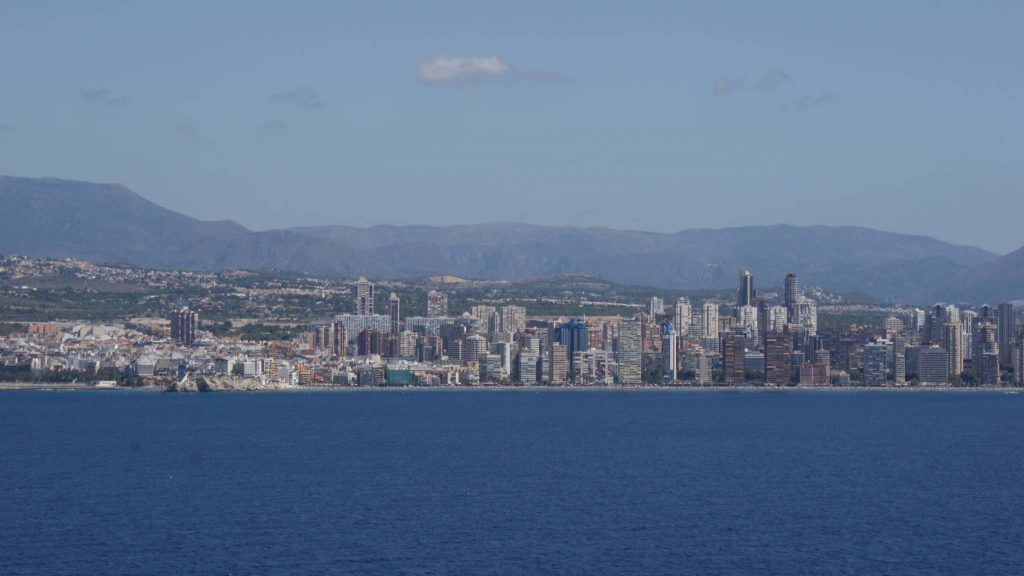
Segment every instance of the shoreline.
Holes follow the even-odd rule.
[[[518,386],[497,385],[493,386],[418,386],[388,387],[328,386],[288,387],[257,389],[232,389],[203,392],[173,392],[173,394],[192,394],[341,393],[464,392],[558,392],[566,393],[587,392],[668,392],[691,393],[703,392],[720,393],[804,393],[813,392],[836,393],[848,392],[881,393],[988,393],[1024,394],[1024,387],[955,387],[951,386],[879,387],[808,387],[710,386],[706,387],[694,386]],[[12,383],[0,383],[0,392],[37,391],[64,392],[68,391],[103,392],[163,393],[168,391],[163,387],[149,386],[132,388],[63,383]]]

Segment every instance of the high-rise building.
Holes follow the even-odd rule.
[[[661,324],[662,366],[663,381],[666,383],[674,383],[677,379],[677,335],[672,322],[667,321]]]
[[[917,353],[917,365],[916,370],[918,378],[922,385],[946,385],[949,380],[949,367],[948,354],[943,348],[933,345],[919,349]]]
[[[774,386],[786,386],[790,384],[792,372],[792,341],[789,335],[778,332],[769,332],[764,343],[765,364],[764,369],[766,384]]]
[[[889,348],[890,342],[883,340],[879,340],[865,345],[863,355],[862,369],[864,378],[864,386],[877,387],[886,385],[889,371]]]
[[[641,321],[633,319],[626,319],[619,324],[617,353],[618,371],[619,382],[623,384],[638,384],[642,382],[642,340]]]
[[[474,334],[465,338],[462,352],[463,362],[466,363],[478,362],[481,355],[486,354],[488,348],[486,338],[478,334]]]
[[[178,345],[186,347],[191,347],[195,344],[197,330],[199,323],[199,319],[198,312],[191,310],[187,306],[172,312],[169,316],[171,339]]]
[[[913,308],[910,312],[910,327],[913,332],[919,335],[925,328],[927,314],[924,310],[917,308]]]
[[[741,271],[740,278],[740,282],[737,302],[737,306],[742,307],[755,305],[755,293],[752,274],[747,270],[745,269]]]
[[[892,370],[894,374],[894,382],[897,386],[901,386],[905,384],[907,367],[906,356],[906,340],[901,334],[897,333],[892,340],[893,344],[892,355]]]
[[[740,332],[730,332],[724,335],[721,346],[723,361],[723,379],[725,384],[734,386],[745,383],[745,361],[746,339],[745,335]]]
[[[674,308],[674,326],[679,336],[682,337],[689,335],[692,318],[692,307],[688,298],[680,297],[677,301]]]
[[[1013,354],[1017,332],[1016,327],[1016,319],[1012,302],[1003,302],[998,305],[998,352],[999,364],[1002,366],[1011,366],[1013,363]]]
[[[566,382],[568,373],[568,365],[567,348],[561,344],[553,341],[550,346],[547,381],[553,384],[563,384]]]
[[[902,320],[895,316],[889,316],[884,322],[884,326],[886,334],[886,338],[893,338],[903,332],[904,328],[904,324]]]
[[[998,355],[998,329],[996,325],[990,322],[980,322],[975,326],[972,338],[972,350],[971,354],[972,366],[977,373],[984,354],[989,353],[994,353]]]
[[[519,382],[526,385],[535,384],[537,381],[537,373],[539,356],[536,351],[525,349],[518,354],[518,369],[517,371]]]
[[[335,316],[335,320],[343,324],[349,338],[353,339],[362,332],[365,328],[371,328],[375,331],[385,333],[390,331],[390,327],[391,321],[388,315],[379,314],[367,315],[343,314]]]
[[[372,315],[374,312],[374,285],[363,276],[361,276],[356,283],[355,292],[355,315]]]
[[[521,306],[508,305],[500,308],[499,313],[499,322],[500,324],[499,331],[506,333],[515,333],[525,328],[526,324],[526,308]]]
[[[942,343],[948,354],[949,368],[949,373],[955,375],[961,374],[964,370],[964,366],[963,359],[964,355],[962,337],[962,332],[958,317],[955,321],[951,320],[943,325],[943,338]]]
[[[979,384],[987,387],[997,386],[1000,382],[1000,376],[999,355],[995,352],[983,352],[980,357],[976,370]]]
[[[388,302],[388,308],[390,323],[390,332],[397,335],[400,331],[401,327],[400,312],[400,298],[393,291],[390,295]]]
[[[963,356],[965,362],[973,359],[974,341],[974,329],[977,324],[977,312],[973,310],[963,310],[961,314],[960,324],[962,336]]]
[[[710,385],[713,383],[712,376],[711,358],[708,355],[701,347],[693,355],[692,367],[698,384],[702,386]]]
[[[589,349],[589,341],[588,328],[584,320],[574,319],[558,327],[557,336],[557,341],[564,347],[568,364],[568,373],[570,377],[575,374],[573,361],[575,353],[581,351],[585,351]]]
[[[426,316],[432,318],[448,316],[448,299],[446,293],[435,290],[430,290],[427,295],[426,300]]]
[[[747,305],[742,306],[736,306],[734,309],[735,329],[743,330],[752,346],[758,345],[761,341],[761,335],[759,331],[759,320],[758,307]]]
[[[789,273],[785,276],[784,287],[784,304],[788,311],[791,319],[797,317],[796,305],[800,299],[799,285],[796,273]]]
[[[368,327],[359,333],[357,340],[358,352],[360,356],[375,355],[388,355],[390,351],[387,346],[388,342],[385,337],[385,333],[380,332]]]
[[[1016,353],[1015,369],[1016,383],[1019,385],[1024,385],[1024,339],[1018,337],[1018,342],[1022,343],[1017,346]]]
[[[651,320],[655,320],[658,316],[664,314],[664,303],[661,297],[651,297],[648,304],[648,314]]]
[[[327,353],[336,356],[341,356],[345,354],[345,349],[347,346],[347,335],[344,324],[338,321],[315,324],[311,326],[312,332],[312,348],[318,351]]]
[[[960,324],[960,311],[956,306],[939,304],[935,304],[929,311],[926,317],[924,334],[922,336],[922,341],[926,343],[939,344],[944,344],[947,332],[946,327],[947,324]]]
[[[702,309],[702,323],[701,328],[702,332],[701,336],[705,339],[712,339],[717,340],[719,337],[719,309],[717,303],[711,302],[704,302]]]

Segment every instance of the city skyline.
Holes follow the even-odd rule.
[[[121,386],[178,391],[417,386],[751,387],[992,388],[1024,386],[1024,313],[1011,302],[969,307],[938,303],[926,308],[848,303],[801,283],[795,273],[786,273],[781,290],[757,291],[758,279],[744,267],[733,294],[666,297],[639,288],[631,294],[611,293],[588,314],[574,290],[543,289],[526,298],[489,290],[486,299],[472,282],[450,285],[429,280],[391,281],[350,280],[270,275],[255,279],[230,273],[155,272],[124,267],[104,267],[76,261],[0,257],[0,296],[11,298],[28,289],[26,285],[6,285],[12,279],[33,283],[75,278],[135,286],[141,310],[128,302],[91,322],[39,320],[52,313],[21,307],[1,310],[0,383],[14,379],[14,387],[56,384],[78,388]],[[124,316],[132,309],[158,313],[162,318]],[[458,307],[437,316],[452,295]],[[387,302],[385,313],[375,313],[374,300]],[[403,316],[401,300],[412,303]]]
[[[921,1],[894,5],[785,2],[769,6],[681,3],[632,6],[582,4],[485,6],[474,3],[434,6],[308,2],[281,6],[253,1],[243,10],[189,1],[166,7],[113,2],[14,5],[0,24],[0,65],[16,83],[0,95],[0,173],[122,182],[173,208],[207,219],[233,219],[258,230],[306,224],[445,224],[507,221],[659,231],[769,223],[853,225],[923,234],[1004,253],[1019,247],[1014,217],[1024,206],[1019,150],[1022,41],[1017,29],[1024,7],[1011,3],[956,4]],[[982,227],[960,217],[992,206]]]

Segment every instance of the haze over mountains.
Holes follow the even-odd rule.
[[[759,286],[778,286],[786,272],[797,272],[803,282],[838,292],[861,292],[896,301],[923,304],[939,301],[993,302],[1024,297],[1024,248],[1003,257],[975,247],[950,244],[932,238],[853,227],[798,227],[785,225],[687,230],[672,234],[594,228],[558,227],[505,223],[451,226],[376,226],[368,228],[325,226],[253,232],[232,221],[203,221],[160,207],[123,186],[47,178],[33,179],[0,176],[0,253],[42,257],[72,257],[95,262],[129,264],[146,267],[206,270],[237,269],[274,269],[341,277],[405,278],[440,274],[489,279],[506,279],[574,273],[591,274],[614,282],[686,289],[733,287],[741,268],[751,269]]]

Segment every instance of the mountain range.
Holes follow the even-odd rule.
[[[231,221],[204,221],[166,209],[119,184],[101,184],[50,178],[0,177],[0,253],[42,257],[71,257],[89,261],[169,269],[221,270],[226,269],[273,269],[336,277],[410,278],[444,274],[473,278],[514,280],[528,277],[582,273],[621,283],[684,289],[725,288],[736,285],[740,268],[749,268],[761,286],[779,286],[786,272],[796,272],[803,282],[837,292],[860,292],[898,302],[925,304],[941,301],[991,302],[1024,297],[1024,247],[1004,257],[975,247],[946,243],[933,238],[848,226],[753,226],[660,233],[592,227],[546,226],[509,223],[445,226],[324,226],[254,231]]]

